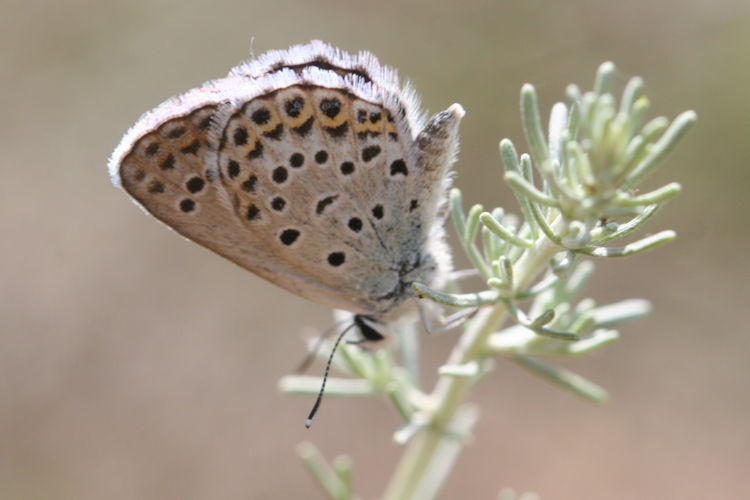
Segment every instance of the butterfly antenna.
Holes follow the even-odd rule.
[[[315,359],[316,356],[325,341],[343,321],[336,321],[333,325],[315,339],[315,343],[293,373],[300,374],[306,372],[309,367]]]
[[[354,327],[357,323],[352,323],[341,332],[335,342],[328,359],[325,370],[320,390],[316,400],[306,420],[305,425],[306,428],[310,428],[312,424],[312,421],[320,406],[324,392],[333,357],[338,346],[346,333]]]

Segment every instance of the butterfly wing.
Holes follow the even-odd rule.
[[[206,85],[145,115],[123,140],[113,156],[111,166],[115,180],[150,213],[181,234],[266,279],[310,300],[359,313],[381,316],[408,299],[404,276],[429,282],[437,265],[426,248],[431,239],[442,239],[442,231],[432,231],[436,203],[444,196],[444,182],[455,146],[459,113],[449,125],[438,128],[450,136],[429,151],[416,141],[411,127],[419,124],[415,103],[398,90],[395,74],[385,72],[370,55],[344,56],[329,47],[326,52],[314,42],[309,48],[297,48],[236,68],[229,77]],[[423,140],[422,145],[434,146],[436,141]]]

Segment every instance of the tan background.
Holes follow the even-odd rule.
[[[750,11],[745,1],[593,2],[312,2],[192,1],[10,0],[0,6],[0,235],[0,498],[90,499],[321,498],[293,453],[295,443],[308,438],[329,457],[350,451],[355,462],[355,481],[365,499],[378,496],[401,451],[389,441],[399,422],[386,403],[378,400],[326,400],[314,429],[301,426],[311,400],[277,394],[275,382],[299,361],[303,348],[298,332],[307,325],[323,328],[330,323],[329,311],[290,295],[163,229],[109,184],[105,167],[108,155],[138,115],[170,96],[222,75],[247,56],[253,35],[255,53],[320,38],[350,50],[368,49],[412,79],[432,112],[459,101],[466,109],[457,182],[469,201],[516,206],[499,180],[497,141],[507,135],[519,144],[518,90],[525,80],[536,84],[545,109],[561,96],[569,81],[589,88],[598,63],[610,58],[619,66],[618,83],[642,75],[655,112],[672,117],[687,107],[698,111],[700,122],[651,185],[677,179],[685,192],[651,223],[650,230],[676,228],[679,241],[659,251],[629,260],[603,263],[587,292],[604,302],[642,295],[653,301],[656,310],[648,320],[625,327],[621,341],[590,357],[566,364],[610,389],[612,402],[596,408],[503,362],[471,397],[483,408],[475,442],[465,451],[442,497],[489,499],[503,486],[539,491],[545,499],[632,498],[738,498],[750,489],[748,274],[748,172]],[[456,338],[425,339],[433,369]]]

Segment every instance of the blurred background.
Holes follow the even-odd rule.
[[[617,498],[737,498],[750,489],[750,336],[747,330],[749,168],[750,6],[746,1],[510,2],[189,1],[5,0],[0,8],[0,169],[0,498],[80,499],[323,498],[293,452],[298,441],[311,440],[329,457],[349,452],[355,463],[354,480],[363,498],[377,498],[402,451],[389,440],[400,421],[384,400],[326,400],[312,430],[302,427],[312,399],[278,394],[275,382],[295,367],[305,352],[300,333],[305,327],[328,328],[331,311],[286,293],[165,229],[110,185],[106,169],[108,156],[139,115],[167,98],[225,74],[248,55],[319,38],[351,51],[368,49],[414,83],[432,113],[459,101],[466,109],[456,181],[466,201],[517,208],[501,181],[497,142],[508,136],[523,150],[517,99],[523,82],[534,82],[544,111],[562,97],[568,82],[590,89],[597,66],[606,59],[616,62],[620,87],[632,76],[642,75],[655,114],[673,117],[689,107],[699,112],[698,124],[647,187],[677,180],[685,191],[651,222],[649,230],[676,229],[677,242],[628,261],[602,262],[587,292],[602,303],[643,295],[656,307],[649,319],[624,326],[620,341],[594,355],[565,364],[609,389],[612,401],[598,408],[503,361],[471,396],[483,411],[474,442],[464,451],[442,498],[493,498],[501,486],[536,491],[548,499]],[[424,338],[428,366],[434,371],[456,337]]]

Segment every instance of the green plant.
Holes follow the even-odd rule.
[[[464,402],[472,387],[491,370],[493,359],[503,357],[587,399],[600,403],[607,397],[604,389],[575,373],[552,366],[542,359],[554,356],[580,356],[617,340],[616,324],[644,316],[650,310],[649,302],[637,298],[599,307],[592,298],[575,299],[595,268],[588,257],[605,258],[626,257],[650,250],[675,238],[675,232],[666,230],[620,246],[606,246],[640,229],[666,202],[678,194],[681,187],[675,182],[641,195],[636,188],[657,168],[696,120],[695,112],[686,111],[670,122],[662,116],[644,123],[648,103],[640,77],[629,80],[618,107],[613,93],[614,64],[605,62],[598,70],[593,90],[583,94],[574,84],[567,88],[568,104],[558,103],[551,108],[547,138],[543,132],[534,88],[528,83],[521,90],[521,113],[530,154],[519,155],[510,139],[500,141],[500,153],[505,169],[505,179],[518,199],[523,220],[499,207],[487,212],[477,204],[464,213],[461,193],[455,188],[450,194],[452,218],[464,249],[487,288],[475,293],[445,293],[415,282],[414,289],[420,296],[453,309],[476,308],[476,312],[465,324],[434,388],[429,393],[420,386],[418,374],[419,355],[416,325],[398,326],[399,362],[389,350],[365,352],[355,345],[342,345],[334,365],[351,378],[331,378],[326,391],[329,396],[386,395],[406,422],[394,435],[394,441],[406,449],[382,497],[386,499],[432,499],[439,493],[479,415],[477,407]],[[310,443],[301,444],[299,453],[329,498],[340,500],[355,498],[351,482],[351,464],[346,458],[337,458],[332,469]],[[321,382],[318,377],[287,376],[281,380],[282,391],[315,395]],[[499,330],[510,319],[514,324]],[[534,169],[542,179],[535,180]]]

